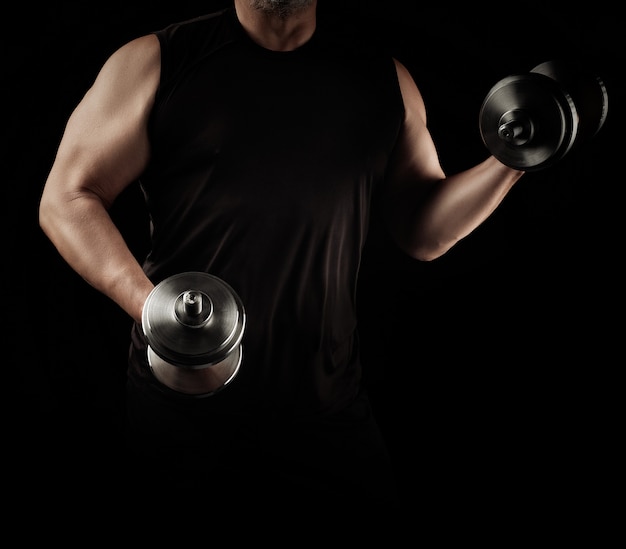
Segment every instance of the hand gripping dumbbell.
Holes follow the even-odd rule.
[[[517,169],[528,171],[536,171],[553,165],[564,157],[572,148],[596,135],[606,120],[608,109],[608,95],[604,83],[599,77],[573,61],[553,60],[538,65],[528,73],[509,76],[496,83],[487,94],[480,109],[479,124],[481,137],[489,152],[504,164]]]
[[[246,322],[246,315],[241,299],[229,285],[218,277],[202,272],[185,272],[165,279],[154,287],[145,302],[142,315],[142,328],[148,344],[147,357],[152,372],[161,383],[178,392],[199,397],[212,395],[224,388],[234,379],[242,362],[242,348],[241,344]]]

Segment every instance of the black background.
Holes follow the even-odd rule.
[[[624,48],[620,18],[605,7],[572,8],[549,2],[463,4],[355,1],[322,2],[323,16],[338,22],[357,15],[373,37],[408,66],[424,96],[431,130],[445,170],[450,173],[482,160],[486,154],[478,129],[478,110],[488,90],[504,76],[527,71],[543,61],[564,57],[583,61],[606,83],[610,111],[601,132],[549,169],[527,174],[486,222],[441,259],[425,265],[398,255],[375,230],[363,266],[360,302],[362,341],[367,380],[407,494],[427,494],[433,509],[471,504],[478,493],[495,500],[542,494],[536,505],[579,495],[611,481],[606,464],[612,460],[618,376],[623,367],[622,274],[622,153]],[[53,476],[61,487],[87,468],[96,473],[80,477],[97,490],[100,478],[124,463],[122,436],[123,390],[130,321],[115,305],[89,287],[63,262],[37,226],[37,202],[66,120],[108,55],[125,41],[174,21],[211,11],[229,2],[179,1],[157,11],[149,1],[97,2],[59,2],[35,9],[21,7],[5,24],[5,105],[3,141],[5,247],[4,288],[6,400],[11,403],[6,422],[18,436],[7,450],[21,464],[19,481],[41,488]],[[145,215],[137,187],[130,187],[111,211],[138,258],[146,251]]]

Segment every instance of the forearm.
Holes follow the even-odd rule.
[[[88,283],[114,301],[136,321],[140,321],[143,304],[153,285],[130,250],[101,201],[93,195],[87,193],[68,199],[52,198],[44,195],[40,207],[40,224],[42,229],[69,265]]]
[[[444,254],[458,242],[470,234],[492,214],[524,172],[511,169],[498,162],[495,158],[490,157],[481,163],[465,171],[447,177],[431,187],[429,194],[420,200],[404,198],[397,207],[405,209],[399,216],[408,220],[399,239],[400,246],[413,257],[423,260],[432,260]]]

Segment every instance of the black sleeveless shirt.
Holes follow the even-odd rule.
[[[149,125],[151,161],[140,181],[151,216],[151,248],[143,267],[154,284],[169,276],[186,271],[203,271],[224,279],[242,299],[248,317],[242,345],[244,359],[237,377],[225,390],[205,399],[234,412],[278,412],[296,416],[322,414],[341,408],[357,393],[361,377],[356,320],[356,291],[362,251],[367,235],[373,195],[382,181],[403,120],[404,110],[393,59],[319,27],[306,45],[287,53],[267,50],[253,42],[241,26],[232,8],[171,25],[157,32],[162,54],[161,80]],[[139,325],[133,326],[129,375],[141,376],[158,389],[146,363],[146,343]]]

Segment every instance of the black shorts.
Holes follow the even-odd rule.
[[[168,501],[184,501],[195,494],[207,494],[206,504],[234,505],[240,510],[242,505],[252,508],[268,505],[268,501],[281,502],[291,508],[301,503],[321,505],[325,509],[346,509],[345,505],[389,509],[398,504],[392,464],[385,443],[375,419],[367,393],[363,391],[343,410],[330,416],[293,420],[267,415],[243,417],[217,412],[209,406],[198,406],[195,400],[170,399],[156,391],[147,390],[128,381],[128,442],[132,458],[129,468],[129,481],[151,498],[162,498]]]

